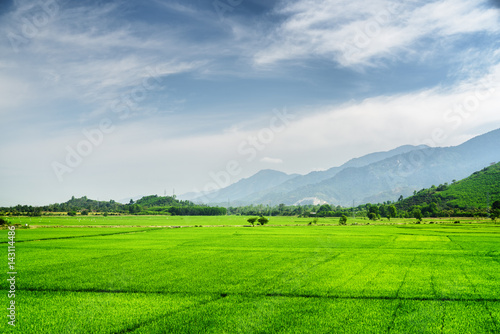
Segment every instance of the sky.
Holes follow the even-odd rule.
[[[51,204],[82,196],[98,200],[120,200],[149,194],[168,195],[221,188],[266,169],[303,174],[338,166],[352,158],[405,145],[451,146],[500,127],[500,0],[431,0],[427,1],[361,0],[163,0],[123,1],[11,0],[0,1],[0,206]]]

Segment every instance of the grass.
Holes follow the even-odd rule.
[[[273,221],[285,222],[295,218],[272,219],[270,226],[251,228],[235,226],[244,217],[219,217],[225,228],[145,228],[141,217],[113,217],[113,226],[143,226],[116,228],[40,228],[15,231],[18,242],[16,246],[18,325],[12,330],[5,320],[0,324],[0,332],[27,333],[369,333],[499,333],[500,326],[500,225],[488,223],[471,224],[319,226],[273,226]],[[198,225],[216,225],[211,217],[191,217]],[[6,258],[7,244],[0,244],[0,256]],[[6,231],[1,231],[2,240],[8,241]],[[6,297],[7,283],[0,285]]]
[[[251,217],[241,216],[135,216],[102,216],[98,215],[80,216],[64,216],[19,217],[9,217],[8,220],[12,223],[24,225],[27,224],[33,227],[45,226],[49,227],[64,226],[70,227],[91,226],[99,227],[103,226],[116,227],[140,227],[198,226],[236,226],[249,225],[247,219]],[[355,218],[349,217],[346,225],[367,224],[374,225],[405,224],[414,223],[416,219],[407,219],[397,218],[389,220],[385,219],[375,221],[371,221],[363,217],[359,217]],[[315,219],[313,218],[281,217],[269,217],[270,221],[269,225],[288,225],[292,226],[299,225],[307,225]],[[488,219],[474,218],[427,218],[423,220],[422,224],[428,224],[432,222],[445,224],[449,223],[453,223],[458,220],[464,222],[488,222]],[[317,224],[338,225],[339,220],[336,216],[331,218],[318,218]]]

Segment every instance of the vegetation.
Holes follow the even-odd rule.
[[[487,216],[491,204],[495,201],[500,200],[500,163],[497,163],[473,174],[465,179],[455,182],[451,185],[443,184],[437,187],[433,186],[429,189],[422,189],[413,196],[397,202],[398,210],[411,211],[416,207],[421,209],[423,215],[432,217],[447,216]]]
[[[22,254],[16,268],[23,278],[16,283],[16,304],[19,317],[14,332],[21,333],[235,333],[492,333],[498,332],[500,318],[500,285],[498,225],[490,223],[473,224],[405,225],[327,227],[320,226],[279,227],[271,225],[253,229],[237,227],[213,228],[41,228],[17,231],[17,236]],[[241,222],[243,217],[143,217],[139,216],[79,217],[34,218],[30,220],[56,219],[63,221],[113,220],[116,225],[122,220],[131,225],[139,225],[142,220],[173,220],[206,219],[209,225],[215,220]],[[9,333],[6,321],[0,324],[0,332]]]
[[[7,208],[0,208],[0,212],[6,215],[15,216],[23,215],[30,216],[41,216],[42,212],[46,214],[57,213],[66,213],[70,216],[83,215],[88,215],[91,213],[102,213],[106,215],[110,213],[119,214],[148,215],[186,215],[205,216],[224,215],[228,212],[226,208],[216,207],[212,207],[204,205],[197,205],[189,201],[176,200],[175,196],[171,197],[168,196],[164,197],[153,195],[144,197],[135,202],[132,200],[127,204],[122,204],[111,200],[108,202],[91,200],[86,197],[78,198],[72,197],[69,201],[59,204],[52,204],[47,206],[37,207],[17,205],[18,206]]]
[[[250,217],[252,218],[248,218],[247,220],[248,224],[249,222],[253,227],[256,221],[257,221],[258,217]]]
[[[443,184],[415,192],[413,196],[406,198],[400,196],[398,201],[393,203],[389,201],[379,204],[363,204],[353,208],[347,208],[328,204],[318,205],[290,205],[280,204],[273,207],[266,205],[254,205],[239,207],[215,207],[195,204],[189,201],[178,200],[175,196],[167,196],[163,197],[155,195],[144,197],[136,201],[130,200],[129,204],[122,204],[111,200],[107,202],[91,200],[86,197],[74,198],[64,203],[40,207],[24,206],[20,205],[8,208],[0,208],[0,215],[9,216],[15,216],[24,215],[34,217],[51,214],[62,213],[71,216],[101,214],[105,216],[116,214],[147,215],[211,216],[217,216],[222,215],[263,216],[313,217],[317,218],[335,217],[339,218],[343,216],[364,217],[373,221],[384,219],[390,220],[396,218],[415,218],[419,221],[423,218],[452,217],[491,217],[494,221],[500,217],[497,209],[492,208],[492,204],[500,200],[500,162],[473,174],[469,177],[460,181],[454,181],[451,185]],[[258,221],[248,222],[253,225]]]
[[[257,221],[258,223],[263,226],[264,225],[268,223],[269,221],[269,219],[265,217],[261,216],[257,219]]]

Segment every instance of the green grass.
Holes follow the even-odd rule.
[[[16,246],[18,324],[15,329],[9,328],[5,319],[0,325],[0,332],[29,333],[339,333],[499,333],[500,326],[500,224],[469,224],[322,226],[271,226],[248,228],[235,226],[194,228],[77,228],[42,228],[16,231],[19,242]],[[115,225],[135,225],[130,217],[113,217]],[[236,225],[244,217],[222,217],[223,225]],[[192,217],[195,222],[206,220],[206,226],[217,220],[211,217]],[[0,244],[2,258],[6,258],[6,244]],[[6,297],[7,284],[3,280],[1,287]],[[276,221],[299,220],[295,218],[281,218]],[[7,242],[5,229],[0,235]]]
[[[250,225],[246,220],[250,217],[242,216],[138,216],[133,215],[121,216],[110,216],[90,215],[88,216],[52,216],[30,217],[9,217],[8,219],[11,223],[24,225],[27,224],[33,227],[42,226],[55,226],[53,227],[66,226],[78,227],[83,226],[92,226],[99,227],[103,226],[114,227],[158,227],[181,226],[237,226]],[[365,224],[376,225],[399,224],[405,224],[414,223],[416,219],[406,219],[398,218],[389,220],[383,219],[376,221],[371,221],[363,217],[352,218],[348,217],[347,225]],[[306,225],[314,220],[314,218],[280,217],[269,217],[270,220],[269,225],[287,225],[291,226],[300,225]],[[458,220],[465,222],[482,222],[491,220],[476,218],[427,218],[423,220],[423,225],[430,222],[443,223],[452,223]],[[339,220],[336,216],[331,218],[317,218],[317,224],[338,225]]]

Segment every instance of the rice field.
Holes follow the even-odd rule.
[[[0,326],[0,333],[496,333],[500,332],[500,225],[488,223],[462,224],[319,226],[269,226],[250,228],[238,226],[231,220],[223,227],[152,228],[148,227],[39,228],[16,231],[16,327],[9,326],[5,317]],[[1,230],[1,257],[7,259],[7,230]],[[6,315],[8,286],[5,280],[2,285]],[[132,225],[132,216],[121,226]]]

